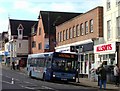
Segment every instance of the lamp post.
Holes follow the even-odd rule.
[[[76,83],[80,83],[80,79],[79,81],[80,75],[79,76],[80,71],[80,53],[83,52],[83,46],[79,46],[77,50],[78,52],[78,82]]]
[[[79,75],[80,69],[80,57],[79,53],[80,55],[80,51],[81,50],[77,49],[78,53],[78,79],[77,83],[80,83],[79,77],[80,79]]]

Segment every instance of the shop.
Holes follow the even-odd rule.
[[[117,63],[117,55],[116,46],[116,42],[112,42],[114,43],[102,44],[94,46],[95,62],[97,67],[100,63],[104,63],[104,65],[113,65]]]
[[[94,46],[95,61],[95,70],[100,64],[104,64],[105,67],[107,72],[107,81],[111,82],[112,81],[113,83],[114,79],[113,80],[114,77],[113,73],[114,65],[118,63],[119,65],[118,61],[119,63],[118,58],[119,60],[119,52],[118,47],[119,49],[119,43],[115,42],[111,42],[113,43],[102,44]]]
[[[93,62],[94,64],[94,59],[93,46],[93,42],[90,42],[92,43],[88,43],[75,46],[79,49],[79,60],[78,60],[80,63],[80,75],[83,77],[87,76],[89,78],[91,66]]]
[[[80,76],[84,77],[82,76],[86,77],[85,76],[89,77],[91,66],[93,62],[94,64],[94,55],[93,46],[93,42],[85,43],[87,42],[83,43],[74,44],[67,46],[69,45],[63,46],[63,47],[56,50],[56,52],[69,52],[67,53],[73,52],[78,54],[79,56],[78,55],[78,60],[80,63],[80,73],[79,71]],[[71,46],[74,46],[76,50],[80,50],[78,52],[76,51],[71,51]]]

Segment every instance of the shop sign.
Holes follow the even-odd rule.
[[[115,50],[115,43],[111,43],[107,44],[104,44],[95,46],[94,48],[94,52],[96,53],[99,52],[97,53],[102,52],[114,52]]]
[[[107,45],[98,46],[96,49],[97,52],[103,51],[112,50],[112,45],[111,44],[107,44]]]

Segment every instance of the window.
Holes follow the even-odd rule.
[[[19,43],[18,46],[18,48],[21,48],[21,43]]]
[[[88,22],[86,20],[85,25],[85,34],[89,33],[88,32]]]
[[[69,38],[72,38],[72,34],[73,36],[72,32],[72,28],[69,28]]]
[[[32,43],[32,48],[36,47],[36,42],[34,40]]]
[[[93,32],[93,19],[91,19],[90,22],[90,32]]]
[[[109,40],[111,37],[111,20],[107,21],[107,39]]]
[[[110,2],[110,0],[107,0],[107,9],[108,11],[111,7]]]
[[[41,35],[41,27],[39,27],[39,35]]]
[[[62,40],[62,30],[60,33],[60,43]]]
[[[76,33],[75,26],[73,26],[73,37],[76,37]]]
[[[19,30],[19,35],[23,34],[22,33],[22,30]]]
[[[120,5],[120,0],[116,0],[116,5]]]
[[[35,34],[35,28],[33,26],[31,30],[33,34],[34,32]]]
[[[40,43],[39,42],[38,47],[39,50],[42,49],[42,43]]]
[[[59,36],[60,33],[58,31],[57,36],[57,41],[60,42],[60,34]]]
[[[66,39],[69,39],[68,33],[68,29],[66,29]]]
[[[117,18],[117,32],[118,30],[117,34],[119,35],[116,36],[120,37],[120,16],[118,17]]]
[[[80,26],[80,34],[83,35],[84,33],[84,29],[83,22]]]
[[[80,36],[80,29],[78,24],[76,27],[76,35],[79,36]]]
[[[64,29],[63,32],[63,42],[66,38],[66,34]]]

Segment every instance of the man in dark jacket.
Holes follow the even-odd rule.
[[[100,89],[102,89],[102,85],[103,85],[105,90],[106,88],[107,75],[106,70],[103,66],[103,64],[100,69],[100,73],[99,71],[100,77],[100,81],[99,86],[100,84]]]

